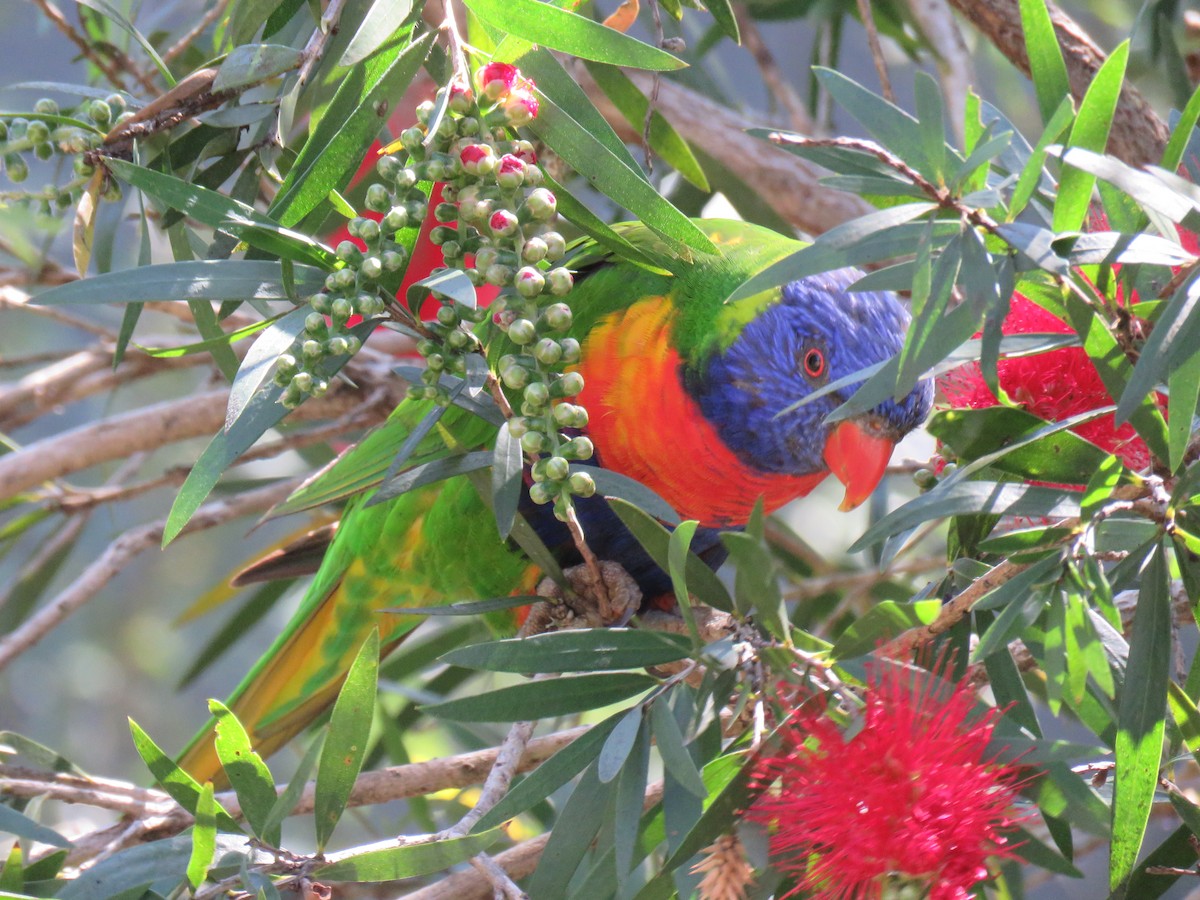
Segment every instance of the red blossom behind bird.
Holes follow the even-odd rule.
[[[802,705],[778,733],[783,746],[757,763],[754,778],[766,789],[747,813],[748,819],[771,827],[770,852],[776,866],[797,881],[794,893],[810,891],[816,900],[880,900],[886,886],[912,886],[933,900],[967,900],[973,887],[990,876],[986,860],[1014,855],[1005,837],[1022,818],[1011,809],[1020,782],[1017,767],[998,763],[987,751],[1000,712],[973,715],[973,694],[965,682],[952,687],[932,676],[917,676],[897,666],[888,666],[883,673],[873,672],[867,684],[861,729],[848,740],[819,700]]]

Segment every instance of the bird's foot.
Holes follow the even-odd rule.
[[[548,599],[533,606],[522,630],[525,635],[572,628],[605,627],[626,624],[639,607],[643,596],[636,583],[620,564],[603,560],[597,564],[604,584],[599,590],[592,567],[582,564],[563,571],[569,586],[566,591],[549,577],[542,580],[537,589],[537,594]]]

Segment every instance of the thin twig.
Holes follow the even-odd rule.
[[[215,4],[173,45],[162,54],[163,61],[169,64],[189,47],[201,34],[204,30],[221,16],[230,0],[216,0]]]
[[[303,63],[298,74],[298,83],[302,85],[306,84],[315,65],[321,60],[329,40],[337,32],[337,28],[346,0],[330,0],[317,26],[302,51]]]
[[[166,518],[123,533],[72,583],[36,614],[24,622],[22,626],[0,639],[0,671],[5,668],[22,653],[35,645],[66,618],[85,604],[124,569],[132,559],[160,542],[166,526]],[[205,505],[197,511],[184,529],[184,534],[204,530],[269,507],[283,498],[300,483],[300,479],[292,479]]]
[[[498,750],[491,769],[475,804],[457,823],[438,833],[435,840],[445,840],[465,836],[477,822],[503,798],[509,787],[528,746],[536,722],[532,721],[514,722]]]
[[[871,8],[871,0],[857,0],[857,5],[866,33],[871,54],[880,82],[883,96],[891,103],[895,103],[895,97],[893,92],[876,25]]]
[[[49,0],[33,0],[46,17],[79,49],[82,55],[100,70],[114,87],[124,90],[126,85],[120,71],[111,60],[105,60],[98,55],[91,43],[82,36],[67,20],[61,11]]]
[[[752,56],[773,101],[779,103],[786,113],[788,125],[793,131],[814,135],[814,124],[805,104],[791,83],[783,74],[778,63],[763,37],[755,21],[743,3],[737,3],[733,8],[743,44]]]

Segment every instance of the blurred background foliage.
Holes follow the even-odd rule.
[[[248,623],[225,607],[201,618],[182,620],[230,572],[295,529],[293,521],[271,521],[254,529],[248,516],[135,556],[71,618],[0,671],[0,726],[48,745],[90,772],[143,782],[145,767],[131,752],[126,716],[173,751],[204,717],[206,698],[226,694],[286,621],[303,583],[281,596],[253,592]],[[862,124],[833,101],[811,67],[823,64],[876,91],[880,85],[857,4],[835,0],[755,1],[731,6],[741,25],[743,46],[736,46],[704,11],[686,9],[680,22],[664,15],[665,35],[683,37],[690,67],[665,78],[659,108],[693,147],[711,185],[702,191],[657,159],[651,177],[662,194],[688,215],[736,215],[812,236],[872,208],[855,196],[826,190],[794,160],[760,140],[734,141],[743,127],[775,128],[818,136],[867,136]],[[198,340],[189,324],[156,308],[143,311],[122,376],[104,383],[124,313],[118,306],[79,306],[56,318],[24,309],[19,296],[74,277],[72,209],[50,211],[5,192],[0,217],[0,402],[5,445],[17,447],[147,406],[220,389],[221,377],[205,354],[147,362],[140,348],[179,346]],[[0,632],[14,630],[37,608],[66,588],[118,538],[166,515],[183,474],[204,448],[212,428],[128,460],[105,461],[70,474],[69,483],[0,501]],[[876,577],[879,546],[850,556],[846,549],[885,513],[920,494],[912,474],[928,464],[935,442],[924,432],[905,441],[882,490],[860,511],[840,515],[832,485],[782,513],[774,536],[796,625],[831,639],[882,599],[903,602],[944,573],[946,540],[972,542],[979,536],[931,530],[892,575]],[[139,41],[97,2],[63,5],[61,29],[47,0],[0,6],[0,110],[26,111],[42,96],[59,96],[46,82],[97,85],[105,95],[119,86],[144,103],[167,88]],[[912,111],[916,71],[929,72],[945,89],[951,132],[960,127],[967,85],[996,106],[1031,143],[1043,132],[1036,89],[999,48],[1014,37],[974,29],[959,18],[927,18],[923,3],[871,3],[897,105]],[[1200,29],[1194,3],[1066,2],[1061,8],[1108,51],[1130,38],[1128,77],[1163,119],[1189,102],[1200,67]],[[261,3],[113,3],[181,77],[234,46],[257,39],[257,30],[235,33]],[[126,270],[145,259],[171,259],[174,250],[159,229],[140,230],[138,193],[127,188],[121,199],[98,206],[90,271]],[[229,497],[314,470],[381,416],[377,408],[337,437],[237,467],[220,482],[215,498]],[[348,72],[335,66],[373,3],[351,0],[282,137],[291,152],[303,144],[306,119],[322,116]],[[448,792],[425,800],[374,807],[355,814],[342,838],[355,843],[456,816],[472,798]],[[431,725],[423,719],[406,732],[402,753],[415,760],[498,743],[503,731],[494,725]],[[212,138],[189,166],[193,181],[232,191],[253,153],[229,134]],[[1029,897],[1099,897],[1107,888],[1104,853],[1080,853],[1085,879],[1034,875]],[[449,690],[463,670],[428,668],[394,674],[384,685],[392,707],[428,697],[430,672]],[[55,497],[144,478],[156,483],[126,500],[63,515]],[[285,2],[271,18],[281,23],[271,41],[301,47],[315,22],[309,6]],[[415,102],[433,94],[434,82],[423,76],[381,113],[393,135],[409,123]],[[46,820],[68,837],[108,822],[101,814],[75,807],[53,807]],[[69,181],[70,158],[32,161],[30,178],[12,191]],[[215,664],[178,687],[211,639],[231,629],[239,638]],[[453,621],[421,635],[433,650],[465,641],[461,628],[482,639],[478,626]],[[673,83],[712,101],[729,115],[692,122],[684,115],[694,95],[672,95]],[[568,184],[609,222],[629,217],[615,203],[576,180]],[[22,390],[64,359],[79,372],[52,381],[61,396]],[[640,136],[591,87],[589,92],[641,160]],[[1065,714],[1049,738],[1095,738]],[[654,17],[645,8],[630,34],[654,42]],[[1154,846],[1178,821],[1158,814],[1146,845]],[[260,162],[286,168],[291,158],[265,146]],[[325,221],[304,223],[318,236],[328,234],[339,218],[331,212]],[[608,16],[613,3],[581,6],[587,16]],[[981,572],[964,562],[957,571],[959,587]],[[545,804],[522,829],[553,820]],[[66,30],[98,50],[83,55]],[[280,88],[274,80],[258,90],[269,101]],[[125,75],[121,86],[108,82],[105,67]],[[361,206],[361,187],[345,191],[350,203]],[[471,681],[472,691],[492,686],[487,676]],[[1082,835],[1081,851],[1104,843]],[[1187,896],[1187,878],[1170,895]],[[579,65],[568,71],[586,85]]]

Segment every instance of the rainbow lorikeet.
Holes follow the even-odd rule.
[[[921,382],[908,396],[831,425],[823,420],[854,388],[832,392],[794,409],[789,408],[820,386],[887,359],[901,348],[908,317],[893,294],[847,292],[857,273],[847,270],[792,282],[736,302],[723,302],[740,283],[802,245],[749,223],[699,221],[724,256],[676,260],[670,275],[639,268],[591,246],[574,259],[578,272],[571,301],[585,387],[579,401],[589,412],[588,434],[596,446],[596,464],[643,482],[686,519],[700,520],[692,548],[715,568],[725,557],[718,530],[744,526],[761,495],[767,512],[808,493],[832,472],[846,486],[844,509],[860,504],[878,484],[896,441],[924,420],[931,407],[932,385]],[[515,544],[500,540],[493,517],[470,479],[461,475],[413,490],[385,502],[367,506],[365,493],[353,498],[297,614],[228,702],[262,753],[273,752],[331,704],[353,657],[372,627],[380,626],[384,650],[394,648],[422,617],[379,612],[397,606],[423,607],[532,591],[541,575]],[[598,558],[621,562],[648,599],[668,592],[671,585],[599,496],[578,503],[587,539]],[[378,483],[399,443],[427,411],[427,404],[405,401],[387,423],[336,463],[358,483]],[[497,426],[453,406],[411,457],[416,461],[489,447]],[[560,554],[564,565],[579,561],[564,526],[528,501],[522,507],[547,547]],[[220,773],[209,733],[202,733],[181,758],[182,766],[202,781]],[[650,230],[635,225],[622,233],[631,242],[655,240]]]

